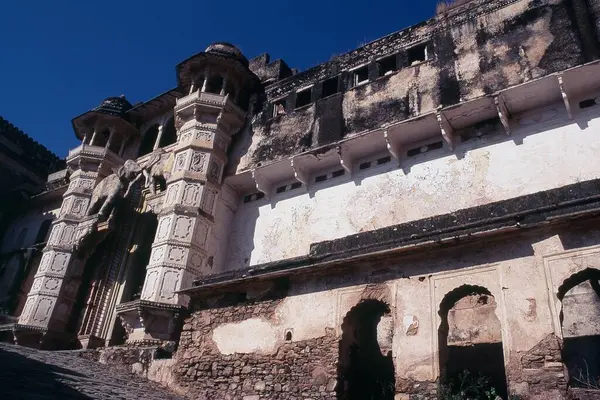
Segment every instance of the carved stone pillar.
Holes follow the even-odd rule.
[[[214,212],[221,188],[222,172],[227,161],[226,153],[232,134],[239,130],[244,120],[244,112],[235,106],[228,97],[209,93],[195,92],[179,101],[175,109],[176,118],[184,122],[178,133],[178,143],[174,150],[174,160],[162,208],[158,215],[158,225],[152,249],[140,301],[119,305],[119,315],[129,331],[128,342],[165,340],[171,335],[173,322],[165,318],[165,314],[179,315],[187,306],[189,299],[177,292],[192,286],[192,282],[200,276],[209,273],[208,259],[216,252],[208,244],[214,221]],[[134,323],[140,316],[140,308],[146,316],[144,320],[153,323]],[[199,122],[210,120],[210,115],[215,115],[211,123]],[[215,104],[220,106],[215,113]]]
[[[99,180],[108,174],[113,166],[118,165],[120,159],[113,156],[107,156],[105,149],[97,146],[82,145],[70,152],[66,162],[74,171],[70,177],[70,184],[64,195],[58,218],[52,224],[51,232],[26,302],[15,330],[16,341],[20,344],[35,346],[42,346],[42,341],[49,347],[61,346],[68,338],[63,334],[68,324],[79,286],[84,260],[78,256],[74,247],[81,230],[80,224],[85,218],[93,189]]]

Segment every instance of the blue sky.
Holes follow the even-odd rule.
[[[175,65],[217,41],[228,41],[238,46],[248,58],[267,52],[273,59],[282,58],[292,67],[302,70],[382,36],[434,16],[436,0],[325,1],[307,0],[288,3],[281,1],[231,1],[85,0],[2,0],[0,6],[0,114],[34,138],[62,157],[77,144],[70,123],[72,118],[95,106],[104,98],[124,94],[133,103],[146,100],[175,86]]]

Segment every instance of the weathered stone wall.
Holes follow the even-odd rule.
[[[213,273],[231,270],[308,254],[311,244],[455,211],[596,178],[600,174],[599,137],[590,133],[600,128],[597,106],[577,111],[574,121],[569,120],[563,104],[557,104],[519,116],[511,137],[498,130],[479,139],[459,144],[454,155],[442,149],[411,157],[399,168],[392,162],[362,171],[356,167],[352,177],[344,176],[321,183],[312,183],[309,191],[303,189],[274,195],[269,199],[240,204],[232,220],[227,261],[221,257],[214,267]]]
[[[195,300],[191,317],[186,321],[175,363],[175,383],[191,396],[215,398],[283,399],[294,398],[335,398],[336,364],[345,317],[362,300],[377,300],[389,305],[390,314],[379,321],[377,334],[380,350],[391,351],[394,363],[396,391],[400,399],[434,398],[439,377],[439,364],[441,305],[448,294],[466,285],[483,288],[493,296],[495,304],[479,307],[462,307],[464,320],[472,313],[472,322],[480,325],[485,342],[501,340],[509,392],[525,399],[567,399],[567,377],[562,360],[562,333],[558,292],[566,279],[588,268],[598,268],[596,261],[600,253],[600,232],[594,219],[584,224],[574,224],[527,233],[512,234],[482,243],[398,257],[374,258],[368,261],[291,278],[287,290],[275,297],[269,295],[273,287],[266,283],[231,287],[228,295],[210,294],[223,297],[219,302]],[[502,334],[486,335],[486,330],[496,328]],[[286,341],[286,332],[292,332],[291,341]],[[491,319],[494,327],[486,327]]]
[[[511,0],[505,1],[473,1],[448,13],[385,37],[305,71],[267,86],[268,101],[261,115],[236,137],[231,156],[230,172],[248,170],[267,162],[340,140],[344,137],[353,135],[435,110],[438,106],[449,106],[485,95],[581,64],[598,57],[598,44],[593,23],[586,21],[588,5],[564,0]],[[398,71],[379,77],[377,60],[395,54]],[[428,42],[429,60],[410,64],[409,48]],[[369,83],[352,87],[353,68],[368,66]],[[339,76],[339,94],[322,98],[324,80]],[[296,92],[312,86],[311,104],[296,109]],[[285,101],[286,115],[273,118],[272,101]]]
[[[308,340],[282,343],[273,349],[272,353],[246,351],[223,354],[213,339],[217,329],[225,325],[239,325],[250,319],[266,320],[275,318],[275,312],[282,300],[264,300],[260,301],[207,309],[196,309],[190,318],[186,320],[181,337],[174,374],[177,386],[191,398],[212,399],[243,399],[247,400],[262,399],[295,399],[307,397],[317,399],[335,399],[337,344],[336,336],[333,330],[326,330],[323,336]],[[250,337],[261,334],[249,328],[241,335]],[[274,338],[260,338],[264,340],[277,340]],[[244,329],[242,324],[238,329]]]

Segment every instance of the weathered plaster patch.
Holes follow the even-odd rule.
[[[241,322],[224,324],[216,328],[213,332],[212,338],[221,353],[227,355],[238,353],[248,353],[273,354],[277,351],[279,340],[278,330],[274,328],[272,324],[262,319],[256,318],[252,318]]]

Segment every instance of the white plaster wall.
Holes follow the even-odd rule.
[[[310,194],[300,190],[290,197],[281,196],[240,205],[232,222],[227,263],[222,269],[231,270],[308,254],[311,243],[339,238],[360,232],[367,231],[506,199],[596,178],[600,175],[600,121],[597,108],[579,111],[574,122],[569,120],[561,103],[544,110],[531,113],[527,118],[515,119],[512,138],[493,136],[477,148],[470,142],[459,145],[455,153],[429,153],[406,160],[410,170],[406,175],[392,163],[382,166],[377,170],[355,171],[353,180],[343,177],[312,185]]]
[[[222,354],[247,353],[274,354],[285,339],[286,332],[291,330],[293,341],[303,341],[325,336],[326,328],[332,328],[336,326],[336,322],[338,295],[337,291],[326,290],[322,283],[311,282],[304,286],[293,288],[289,295],[275,311],[275,317],[270,320],[255,318],[236,323],[224,324],[214,330],[212,338]],[[311,293],[302,293],[306,288],[310,288]]]

